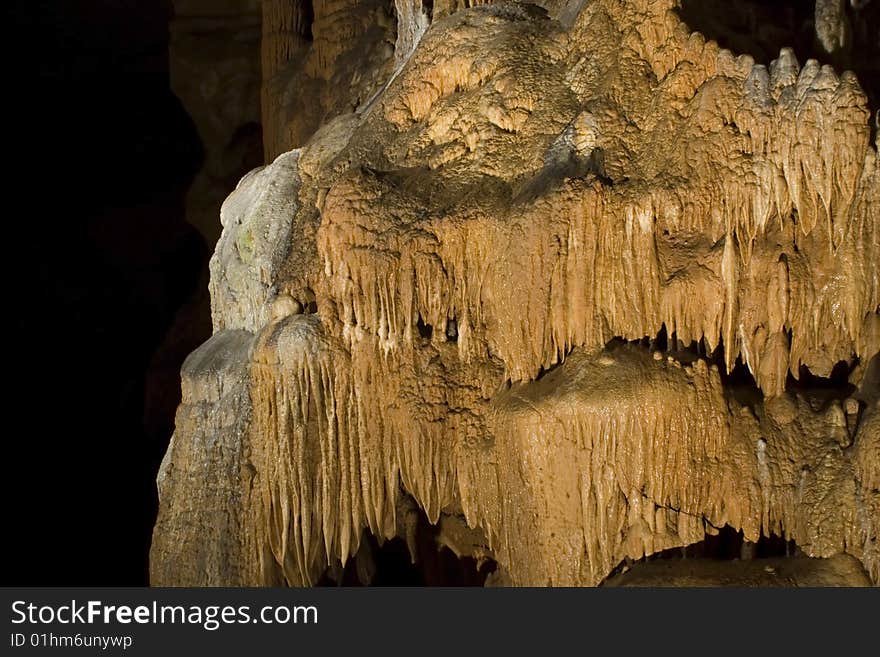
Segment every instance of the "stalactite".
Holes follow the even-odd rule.
[[[428,9],[421,0],[395,0],[395,6],[397,22],[397,36],[395,48],[395,68],[398,69],[414,50],[429,24],[430,20]]]
[[[245,329],[257,335],[249,359],[251,416],[243,448],[248,476],[239,518],[245,549],[234,568],[249,584],[314,584],[327,566],[356,554],[364,530],[385,538],[409,530],[397,514],[406,493],[434,524],[452,513],[486,536],[502,582],[517,584],[598,584],[620,561],[695,542],[727,524],[752,541],[773,534],[794,540],[809,556],[855,555],[878,582],[876,400],[859,416],[859,403],[812,397],[791,387],[789,376],[830,377],[840,362],[854,374],[880,350],[880,203],[876,144],[870,144],[867,102],[855,79],[784,49],[767,68],[691,32],[675,15],[673,0],[595,0],[561,23],[551,13],[507,4],[457,12],[438,2],[431,26],[390,82],[384,67],[368,109],[331,119],[302,146],[245,179],[223,208],[224,232],[211,265],[215,331]],[[358,16],[340,15],[342,3],[315,6],[314,41],[302,79],[336,81],[342,41],[321,33],[334,20],[356,31]],[[665,352],[644,346],[665,331],[671,344]],[[733,382],[741,362],[758,387]]]
[[[669,165],[685,168],[691,181],[684,187],[643,196],[636,187],[613,190],[566,181],[552,203],[508,210],[508,219],[486,229],[499,204],[490,202],[443,208],[443,214],[412,223],[412,197],[392,180],[363,171],[337,181],[328,193],[319,239],[333,296],[342,302],[346,316],[378,334],[390,349],[410,343],[413,328],[408,318],[418,315],[442,327],[447,317],[464,317],[465,339],[459,342],[462,356],[483,350],[482,341],[505,361],[514,380],[529,380],[573,345],[598,346],[613,335],[635,338],[656,333],[662,324],[684,341],[705,339],[711,348],[724,338],[729,367],[740,354],[768,394],[780,394],[788,371],[797,376],[802,362],[823,373],[831,370],[816,352],[870,354],[874,339],[862,335],[864,319],[873,315],[878,303],[877,276],[864,256],[853,269],[843,257],[850,249],[876,248],[876,152],[869,148],[865,98],[852,79],[809,61],[796,77],[797,64],[788,50],[771,66],[778,102],[770,94],[771,77],[763,66],[731,61],[722,50],[701,79],[738,88],[739,104],[731,106],[729,119],[735,131],[723,127],[718,136],[690,135],[688,150],[703,142],[702,157],[719,158],[698,169],[672,155]],[[426,97],[415,101],[421,83],[411,86],[405,73],[399,83],[409,111],[395,122],[421,121],[443,95],[484,84],[465,69],[434,68],[445,77],[431,84]],[[541,297],[506,299],[503,281],[493,288],[493,277],[527,276],[523,292]],[[491,243],[516,241],[504,262],[492,250],[476,253],[463,245],[483,241],[488,229]],[[688,129],[705,121],[697,98],[682,107]],[[723,250],[687,242],[697,232],[723,239]],[[730,136],[743,156],[708,147],[721,136]],[[776,298],[766,298],[765,269],[776,279]],[[689,54],[686,40],[678,57],[703,61],[702,50]],[[816,312],[832,297],[837,305],[834,313]],[[391,280],[399,294],[383,291],[383,282]],[[643,51],[656,54],[658,46],[647,39]],[[768,246],[776,234],[782,243],[774,253]],[[565,316],[569,308],[586,327]],[[497,327],[479,320],[496,317]],[[583,254],[582,242],[597,251]],[[823,273],[837,269],[836,281]],[[532,262],[528,251],[543,254]],[[656,234],[670,235],[666,245]],[[481,71],[493,71],[491,61]],[[690,256],[692,265],[679,265]]]

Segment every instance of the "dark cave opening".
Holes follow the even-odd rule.
[[[773,534],[767,536],[762,534],[757,542],[746,541],[742,531],[726,525],[720,528],[709,528],[703,540],[689,545],[665,549],[638,559],[624,559],[605,579],[606,583],[622,576],[640,565],[659,561],[668,562],[684,562],[690,560],[725,562],[761,560],[800,557],[806,556],[794,540]]]
[[[446,330],[446,336],[447,342],[457,343],[458,339],[458,331],[457,320],[453,317],[447,321]]]
[[[761,394],[754,377],[741,357],[737,357],[732,368],[728,371],[724,356],[725,351],[723,340],[719,338],[718,343],[714,349],[710,349],[704,337],[686,344],[679,340],[675,331],[670,335],[664,322],[659,331],[652,337],[647,336],[641,339],[632,342],[652,351],[658,351],[682,364],[690,364],[699,359],[704,359],[710,364],[717,367],[723,385],[729,389],[753,390],[760,398]],[[621,338],[616,338],[608,344],[616,342],[627,342]]]
[[[852,363],[845,361],[838,361],[833,367],[828,377],[813,374],[806,365],[801,364],[797,380],[789,374],[789,386],[798,390],[814,390],[818,389],[832,391],[840,398],[848,397],[856,388],[849,381],[850,374],[859,363],[859,359],[854,359]]]
[[[384,587],[426,586],[477,587],[484,586],[486,578],[494,569],[494,564],[479,566],[476,560],[470,557],[458,557],[449,549],[444,546],[437,546],[436,554],[413,563],[405,541],[398,537],[380,542],[371,534],[366,533],[362,539],[367,543],[369,556],[365,558],[359,554],[349,559],[344,568],[328,569],[316,585],[328,587],[334,586],[357,587],[367,586]]]
[[[813,57],[814,12],[815,0],[777,0],[773,1],[745,0],[728,1],[720,0],[682,0],[679,15],[690,28],[701,32],[706,38],[715,40],[722,48],[726,48],[737,54],[749,54],[759,63],[767,65],[778,56],[781,47],[793,47],[802,65],[807,57]]]
[[[732,367],[728,368],[724,358],[725,350],[723,339],[719,339],[714,349],[708,347],[705,338],[685,344],[679,340],[675,332],[670,335],[664,322],[656,335],[629,342],[645,348],[658,351],[682,364],[689,364],[698,359],[703,359],[717,367],[724,389],[741,404],[753,407],[763,401],[764,396],[748,366],[741,355],[737,356]],[[850,361],[837,361],[827,377],[814,374],[807,365],[800,364],[797,378],[789,372],[786,378],[786,391],[807,397],[816,412],[833,400],[842,401],[850,397],[858,390],[850,381],[850,376],[860,364],[859,358]],[[614,338],[605,346],[613,348],[613,344],[628,342],[622,338]],[[870,376],[866,376],[865,389],[874,385]],[[786,334],[790,345],[792,337],[790,329]],[[870,363],[866,371],[872,372]]]
[[[651,555],[648,559],[701,558],[705,559],[728,560],[755,558],[787,557],[797,555],[800,551],[794,540],[781,537],[775,534],[768,536],[762,534],[757,542],[750,542],[745,539],[742,531],[733,529],[728,524],[712,533],[707,533],[703,541],[680,548],[674,548]]]
[[[833,53],[826,52],[816,38],[815,0],[776,0],[772,1],[748,0],[682,0],[679,15],[688,26],[736,54],[750,54],[758,64],[769,65],[783,47],[792,47],[801,67],[809,59],[834,66],[838,74],[846,70],[853,70],[867,96],[871,114],[872,142],[877,128],[876,121],[880,97],[880,3],[876,0],[858,3],[843,2],[843,21],[848,38],[846,46]]]
[[[302,308],[302,312],[305,314],[316,314],[318,311],[317,298],[314,292],[311,288],[306,288],[302,298],[298,300]]]
[[[318,586],[429,586],[474,587],[484,586],[487,578],[496,568],[495,562],[487,559],[480,562],[472,556],[459,556],[438,540],[441,533],[439,525],[432,525],[423,511],[412,503],[410,514],[416,514],[414,530],[407,539],[398,536],[391,539],[380,540],[368,531],[364,531],[357,554],[349,559],[344,566],[338,562],[326,570],[319,582]]]
[[[294,28],[297,33],[306,40],[310,42],[314,40],[313,30],[313,26],[315,19],[315,14],[312,0],[299,0],[295,20],[295,24]]]
[[[427,340],[431,340],[433,333],[433,327],[431,324],[427,324],[419,314],[416,325],[417,331],[420,337]]]
[[[143,0],[127,3],[124,11],[138,10],[139,22],[132,22],[108,0],[66,9],[61,21],[47,9],[20,34],[33,42],[19,49],[30,55],[33,70],[15,69],[13,86],[34,101],[12,137],[22,156],[17,165],[27,173],[56,171],[50,186],[38,175],[16,191],[23,207],[14,209],[13,243],[40,249],[36,262],[30,247],[13,249],[15,270],[25,273],[36,291],[12,320],[13,331],[42,350],[15,349],[13,371],[23,373],[22,390],[42,392],[20,402],[21,416],[39,420],[38,440],[13,441],[9,463],[38,463],[43,474],[6,497],[15,501],[11,525],[30,540],[15,542],[4,584],[146,584],[150,537],[155,509],[155,473],[171,432],[179,388],[177,355],[161,366],[173,375],[154,386],[165,394],[156,412],[144,407],[151,360],[200,285],[211,248],[184,218],[184,198],[205,153],[194,124],[168,86],[167,38],[168,2]],[[804,8],[813,2],[763,3],[683,2],[682,17],[693,27],[738,52],[748,52],[764,63],[777,56],[779,45],[794,45],[801,64],[815,51],[811,27],[803,31]],[[370,535],[365,538],[375,563],[374,585],[481,585],[495,565],[457,556],[436,542],[436,527],[422,530],[431,539],[419,551],[419,563],[413,565],[404,539],[380,542]],[[241,125],[227,146],[226,156],[247,169],[262,162],[260,124]],[[812,375],[805,367],[788,385],[799,390],[828,389],[842,399],[853,392],[847,378],[854,364],[838,363],[827,378]],[[877,111],[880,43],[870,42],[851,62]],[[718,364],[723,347],[708,353],[704,340],[684,348],[663,327],[652,345],[656,350],[694,353]],[[724,385],[754,391],[758,387],[739,358],[730,372],[719,366]],[[782,16],[787,28],[768,30],[729,7],[748,6],[760,16]],[[305,39],[312,40],[313,2],[304,0],[298,29]],[[203,308],[182,317],[199,334],[210,335]],[[856,30],[875,25],[880,1],[864,7]],[[725,538],[721,548],[707,535],[708,553],[730,553],[736,538]],[[61,549],[71,565],[62,572],[47,569]],[[342,584],[358,578],[353,559],[343,569]],[[459,334],[454,318],[447,324],[446,339],[455,343]],[[419,336],[430,339],[434,328],[418,319]],[[49,309],[48,318],[35,321],[34,305]],[[305,312],[318,312],[313,297],[304,304]],[[45,403],[50,389],[55,390],[52,407]],[[44,35],[37,47],[32,34]],[[49,508],[54,521],[44,522]]]

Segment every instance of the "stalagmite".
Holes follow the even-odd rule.
[[[263,97],[272,126],[271,164],[246,176],[222,208],[224,230],[211,264],[214,337],[184,367],[184,403],[164,471],[152,559],[156,583],[313,585],[329,567],[358,555],[364,536],[413,538],[409,499],[441,530],[438,540],[460,554],[498,563],[492,582],[519,585],[597,585],[625,561],[698,542],[727,525],[753,543],[773,534],[795,542],[807,557],[853,556],[875,584],[880,583],[878,480],[880,460],[876,366],[880,342],[880,174],[867,99],[856,77],[783,48],[771,63],[727,51],[681,22],[673,0],[598,0],[530,6],[497,2],[470,8],[444,3],[396,2],[396,27],[395,50],[377,58],[358,98],[322,105],[320,117],[295,129],[278,113],[280,92]],[[310,90],[307,79],[331,85],[354,72],[351,45],[375,28],[356,7],[316,2],[311,44],[291,59],[273,40],[270,59]],[[224,493],[227,538],[196,546],[191,526],[207,526]],[[226,474],[191,506],[181,511],[203,471]],[[826,394],[819,376],[836,383],[841,367],[853,380],[841,394]],[[264,2],[293,26],[298,3]],[[235,390],[235,404],[209,389]],[[343,21],[352,40],[327,27]],[[234,340],[237,350],[210,347]]]
[[[154,531],[152,551],[151,581],[159,585],[242,585],[249,581],[243,570],[247,560],[243,552],[243,537],[246,526],[242,503],[252,472],[244,454],[252,411],[248,385],[247,361],[254,337],[245,330],[220,331],[187,358],[182,370],[183,403],[177,411],[175,435],[160,468],[158,481],[161,509]],[[186,555],[186,564],[177,561],[179,555]]]

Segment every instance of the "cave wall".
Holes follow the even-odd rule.
[[[535,6],[503,3],[470,8],[434,3],[425,29],[426,4],[270,2],[263,4],[263,116],[265,148],[275,161],[245,176],[220,210],[223,231],[210,265],[214,336],[187,361],[175,435],[159,476],[161,505],[152,554],[154,584],[309,585],[358,552],[365,532],[388,538],[401,535],[400,500],[412,498],[433,524],[454,516],[481,534],[480,549],[499,564],[491,583],[521,585],[596,585],[622,561],[696,542],[727,525],[753,541],[772,534],[793,539],[809,557],[855,556],[875,583],[880,581],[876,367],[880,348],[880,180],[869,100],[858,77],[783,48],[765,65],[690,30],[672,0],[602,0]]]

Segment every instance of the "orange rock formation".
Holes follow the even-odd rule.
[[[184,399],[159,479],[161,506],[151,555],[154,584],[313,585],[329,567],[356,554],[365,530],[379,537],[407,536],[405,500],[412,498],[431,521],[475,529],[480,540],[448,543],[456,552],[497,561],[494,583],[520,585],[595,585],[622,561],[698,541],[728,524],[753,541],[771,533],[794,540],[808,556],[853,555],[880,584],[880,407],[877,402],[880,337],[880,172],[867,99],[855,75],[799,58],[787,47],[767,66],[721,48],[683,23],[672,0],[603,0],[459,7],[475,3],[396,1],[393,15],[380,2],[264,0],[264,135],[275,162],[246,176],[222,207],[223,232],[211,264],[214,336],[188,359],[183,371]],[[797,378],[831,377],[839,362],[851,374],[846,391],[823,391]],[[755,380],[744,385],[731,376],[738,362]]]

